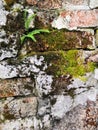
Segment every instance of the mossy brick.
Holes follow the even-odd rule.
[[[33,42],[32,40],[28,38],[29,39],[25,39],[24,46],[23,44],[22,49],[25,48],[27,48],[27,52],[34,51],[38,52],[53,51],[63,50],[66,51],[64,50],[77,49],[94,49],[94,43],[93,45],[94,37],[92,34],[93,33],[85,32],[76,31],[78,32],[71,31],[67,31],[63,29],[61,30],[52,29],[52,31],[51,29],[49,34],[45,33],[39,34],[35,36],[37,41],[38,42]],[[26,41],[29,41],[29,44],[27,44],[28,42]]]

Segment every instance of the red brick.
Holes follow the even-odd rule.
[[[96,9],[94,10],[87,10],[83,11],[85,10],[77,11],[69,11],[61,12],[61,14],[60,14],[62,18],[66,19],[67,21],[67,16],[68,18],[69,16],[70,20],[68,24],[70,28],[81,27],[94,27],[98,26],[98,10]]]
[[[54,0],[56,1],[52,0],[43,0],[45,1],[41,0],[40,1],[36,0],[26,0],[29,5],[35,5],[40,8],[48,9],[52,9],[59,8],[62,6],[62,1],[60,0]]]

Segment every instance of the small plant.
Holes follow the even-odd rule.
[[[33,35],[43,33],[49,33],[49,30],[47,29],[37,29],[30,31],[29,32],[29,27],[32,20],[34,20],[34,19],[36,15],[37,14],[33,14],[27,18],[27,12],[25,9],[24,13],[24,17],[25,25],[24,24],[25,28],[25,32],[26,30],[25,35],[24,33],[22,37],[21,35],[21,43],[23,43],[26,38],[30,38],[31,39],[35,42],[36,42],[35,36]]]

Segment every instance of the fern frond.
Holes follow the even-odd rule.
[[[31,21],[35,18],[36,14],[32,14],[31,16],[26,19],[25,24],[25,29],[28,30],[30,25]]]
[[[51,33],[50,32],[48,29],[38,29],[39,32]]]
[[[23,43],[26,37],[26,35],[22,35],[24,36],[21,36],[20,41],[21,39],[21,45]]]
[[[40,34],[41,32],[45,33],[43,32],[48,33],[49,33],[49,30],[47,29],[38,29],[37,30],[33,30],[31,33],[30,31],[30,35]]]
[[[27,17],[27,13],[28,13],[26,9],[25,8],[23,15],[24,21],[26,22]]]

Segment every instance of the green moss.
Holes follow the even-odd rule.
[[[37,41],[35,46],[35,50],[38,51],[42,51],[40,50],[47,51],[53,51],[62,50],[66,50],[78,48],[82,48],[84,49],[89,47],[90,45],[92,48],[92,43],[93,42],[89,41],[88,37],[84,36],[86,37],[83,37],[83,33],[81,32],[71,32],[64,29],[59,30],[55,29],[51,28],[53,29],[50,28],[50,33],[48,34],[40,34],[36,36]],[[39,44],[40,42],[40,46],[37,45],[39,45]],[[81,45],[80,43],[81,40]],[[34,45],[33,48],[34,50]],[[37,47],[38,46],[38,49]]]
[[[58,73],[62,74],[60,73],[65,74],[69,74],[75,77],[77,77],[85,75],[85,73],[89,72],[94,70],[95,66],[92,62],[89,62],[85,64],[84,62],[85,62],[83,58],[82,57],[81,53],[79,51],[75,50],[69,50],[71,51],[67,51],[65,54],[65,52],[61,52],[62,55],[62,59],[60,67],[61,68],[61,72]],[[65,59],[65,62],[62,60]]]
[[[16,1],[18,0],[5,0],[5,1],[8,6],[11,5]]]
[[[49,64],[50,63],[52,64],[48,67],[47,72],[47,73],[51,74],[51,73],[58,77],[59,76],[66,75],[68,74],[73,76],[74,77],[79,77],[83,76],[88,72],[90,72],[94,70],[95,66],[95,64],[91,62],[89,62],[85,63],[84,59],[82,57],[82,52],[81,52],[77,50],[71,50],[67,51],[59,51],[49,55],[46,55],[46,57],[45,62],[46,60]]]
[[[3,115],[5,120],[8,120],[6,119],[10,120],[15,119],[15,118],[14,114],[11,114],[9,110],[7,105],[4,106],[4,111]]]
[[[78,77],[84,80],[85,79],[81,76],[83,76],[88,72],[92,72],[95,68],[95,64],[89,61],[85,62],[85,60],[82,56],[83,52],[78,50],[71,50],[67,51],[54,51],[42,52],[44,53],[40,52],[33,53],[35,52],[33,52],[25,56],[30,56],[37,55],[37,56],[39,59],[41,55],[42,56],[44,57],[44,61],[47,63],[48,67],[45,71],[46,71],[46,73],[50,75],[54,75],[56,77],[67,75],[69,74],[70,75],[74,77]],[[39,66],[40,69],[44,68],[41,65],[41,67]],[[23,58],[25,57],[24,55]],[[20,59],[22,60],[21,57]]]

